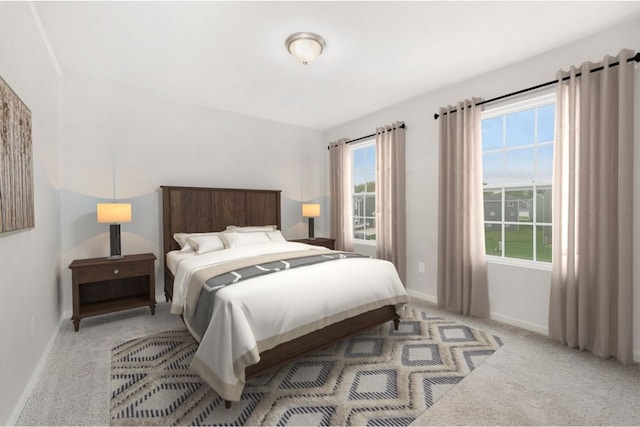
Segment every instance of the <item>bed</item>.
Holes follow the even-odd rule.
[[[165,297],[172,302],[172,312],[182,314],[188,328],[201,344],[191,366],[224,399],[227,406],[240,399],[244,379],[382,323],[393,321],[396,328],[403,308],[408,298],[394,268],[386,261],[367,259],[305,244],[280,241],[241,248],[229,247],[220,251],[193,256],[180,254],[182,247],[173,237],[175,233],[202,233],[224,231],[229,226],[243,227],[273,225],[278,231],[281,227],[280,190],[232,189],[162,186],[163,214],[163,247],[165,255]],[[242,262],[250,256],[269,257],[283,255],[289,260],[323,259],[320,263],[254,278],[225,288],[218,292],[218,298],[225,301],[209,308],[210,323],[206,330],[200,330],[195,324],[188,301],[195,302],[195,297],[201,290],[186,292],[187,287],[201,280],[204,288],[208,288],[202,279],[194,279],[210,269],[217,271],[221,259],[232,257],[234,262]],[[358,269],[367,272],[369,280],[384,276],[383,283],[361,290],[350,282],[357,281],[347,273],[360,263],[375,263],[372,268]],[[325,314],[312,322],[295,318],[316,309],[287,305],[286,299],[315,301]],[[245,325],[247,312],[260,319],[260,325],[273,323],[280,333],[257,331]],[[210,372],[218,369],[229,371],[238,383],[236,387],[220,383],[224,373],[212,376]],[[252,351],[238,359],[234,347],[240,344],[251,347],[250,335],[257,345]],[[354,301],[362,295],[363,300],[355,309],[344,310],[344,300],[354,297]],[[233,337],[228,331],[237,325],[250,333]],[[289,281],[305,285],[304,292],[297,294]],[[253,309],[253,315],[248,308],[251,304],[262,304],[270,309]],[[284,293],[276,298],[270,295],[276,287],[281,287]],[[234,361],[221,368],[216,367],[226,359]],[[324,258],[343,257],[327,263]],[[224,339],[229,344],[216,347]],[[173,310],[184,306],[185,312]],[[264,316],[274,316],[272,322]],[[292,321],[294,327],[284,322]],[[291,315],[284,307],[290,307]],[[341,281],[349,280],[348,286]],[[244,298],[238,302],[233,298]],[[259,323],[248,323],[255,327]]]

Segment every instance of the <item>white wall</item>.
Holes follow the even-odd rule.
[[[3,320],[0,324],[0,424],[14,423],[27,396],[26,390],[35,379],[59,324],[61,294],[59,278],[60,218],[60,181],[59,170],[60,148],[60,106],[61,96],[59,76],[46,48],[28,2],[0,2],[0,74],[32,112],[33,166],[34,170],[35,228],[0,235],[0,285],[4,301],[2,310]]]
[[[288,238],[306,237],[308,224],[301,214],[301,201],[314,201],[326,206],[324,161],[326,143],[323,133],[180,102],[148,93],[67,77],[64,86],[64,129],[62,253],[62,300],[66,311],[71,309],[71,277],[67,266],[75,258],[100,257],[109,255],[108,226],[97,223],[95,217],[96,202],[113,198],[113,179],[115,170],[116,198],[132,202],[133,221],[122,225],[122,254],[152,252],[159,258],[156,264],[156,294],[163,294],[161,211],[160,185],[172,185],[272,189],[282,190],[282,233]],[[316,224],[316,235],[325,235],[327,221],[320,217]]]
[[[432,118],[439,107],[472,97],[492,98],[554,79],[556,71],[587,60],[598,61],[606,54],[617,54],[621,48],[640,49],[640,18],[625,24],[555,50],[455,85],[417,97],[328,131],[328,141],[344,137],[354,138],[371,133],[377,127],[399,120],[405,121],[407,125],[406,141],[407,193],[407,287],[416,294],[434,300],[437,293],[437,235],[438,165],[438,122]],[[492,317],[498,320],[507,321],[546,334],[550,283],[550,271],[532,270],[514,266],[490,264],[489,269],[489,286]],[[640,132],[638,115],[640,110],[640,66],[636,66],[635,195],[640,187]],[[634,330],[635,358],[640,361],[640,267],[636,267],[634,278]],[[640,237],[640,196],[634,199],[634,234]],[[640,244],[635,237],[634,265],[640,265]],[[425,274],[418,273],[418,262],[425,262]],[[398,70],[398,78],[402,78],[402,70]]]

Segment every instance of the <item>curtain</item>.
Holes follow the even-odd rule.
[[[344,138],[329,144],[329,162],[331,209],[331,235],[336,239],[335,244],[335,250],[353,251],[353,238],[352,225],[350,220],[351,206],[349,186],[349,178],[350,164],[348,150],[346,144],[347,139]]]
[[[556,141],[554,159],[553,195],[552,284],[550,296],[549,335],[564,344],[590,351],[603,358],[614,357],[625,364],[633,362],[632,313],[633,129],[634,65],[626,60],[634,55],[632,51],[622,50],[617,58],[606,57],[601,64],[584,63],[579,69],[572,67],[569,72],[559,71],[556,92]],[[600,65],[605,69],[591,74],[590,69]],[[608,66],[615,61],[619,61],[619,67]]]
[[[454,113],[452,107],[440,108],[439,139],[440,151],[439,180],[439,224],[438,247],[438,306],[449,311],[477,317],[489,317],[489,304],[485,252],[482,171],[481,120],[481,108],[475,104],[480,101],[475,99],[458,103]]]
[[[406,212],[405,179],[405,129],[401,127],[404,122],[396,122],[390,125],[376,129],[376,186],[375,190],[376,200],[376,257],[390,261],[395,265],[401,280],[406,285]]]

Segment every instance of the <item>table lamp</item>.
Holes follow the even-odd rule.
[[[314,234],[314,218],[320,216],[320,204],[302,204],[302,213],[303,217],[307,217],[309,226],[308,229],[309,239],[315,239]]]
[[[131,203],[97,203],[97,219],[98,223],[110,223],[110,255],[107,259],[116,259],[123,258],[121,251],[120,223],[129,222],[131,221]]]

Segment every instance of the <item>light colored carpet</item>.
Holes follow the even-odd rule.
[[[409,425],[441,396],[454,387],[470,372],[493,354],[502,344],[499,338],[475,329],[420,310],[410,310],[396,331],[392,322],[388,322],[274,369],[247,381],[241,400],[228,409],[224,408],[224,401],[189,368],[198,345],[186,329],[159,333],[125,342],[112,350],[112,384],[111,419],[113,425]]]
[[[588,353],[566,348],[542,336],[498,323],[459,316],[435,309],[430,305],[415,301],[414,306],[423,307],[430,312],[502,337],[504,346],[478,367],[414,421],[413,425],[640,425],[640,365],[623,366],[612,360],[602,360]],[[148,308],[132,310],[83,320],[78,333],[74,333],[70,320],[63,325],[41,376],[18,421],[19,425],[109,425],[110,377],[111,349],[124,341],[168,330],[182,328],[181,318],[169,314],[169,304],[161,303],[156,308],[156,316],[150,316]]]

